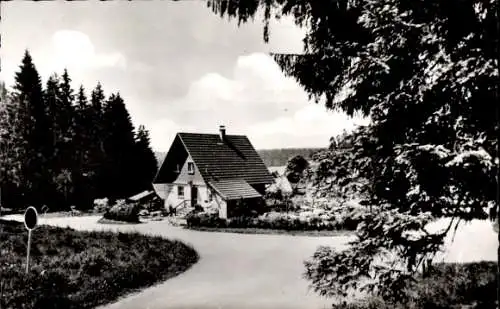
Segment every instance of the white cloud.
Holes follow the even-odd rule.
[[[72,76],[79,78],[84,76],[88,72],[97,68],[110,67],[121,69],[126,68],[126,60],[125,56],[118,52],[105,53],[101,53],[96,50],[89,36],[82,32],[73,30],[58,30],[52,36],[50,49],[48,54],[50,55],[48,60],[43,66],[42,71],[47,70],[51,72],[59,72],[66,68],[70,71]]]
[[[150,132],[150,137],[153,145],[152,145],[155,150],[166,151],[170,148],[176,133],[183,131],[184,132],[188,132],[195,131],[194,127],[188,126],[182,126],[171,120],[166,118],[160,120],[152,122],[148,128]]]
[[[287,147],[287,144],[295,137],[296,142],[288,147],[326,147],[330,137],[335,136],[341,133],[345,130],[350,131],[359,125],[367,124],[369,120],[358,118],[352,118],[343,113],[329,111],[322,105],[318,105],[311,102],[307,105],[296,111],[292,116],[286,117],[279,117],[274,120],[255,124],[248,128],[248,134],[253,137],[255,144],[259,144],[261,148]]]
[[[187,95],[183,98],[165,106],[165,111],[169,113],[165,118],[165,122],[159,121],[151,129],[154,133],[152,140],[155,149],[166,149],[163,136],[159,132],[166,129],[162,127],[163,123],[170,133],[180,127],[187,128],[191,131],[216,133],[220,124],[226,125],[228,134],[248,134],[257,148],[293,147],[326,147],[330,137],[341,133],[344,129],[350,130],[358,123],[367,123],[358,118],[352,119],[343,113],[327,111],[323,105],[311,102],[304,91],[294,79],[285,77],[280,68],[270,56],[262,53],[256,53],[245,56],[240,56],[236,62],[232,77],[228,77],[215,73],[206,74],[191,84]]]
[[[68,69],[71,78],[75,88],[79,87],[80,83],[91,80],[95,83],[94,79],[90,78],[93,70],[104,68],[123,70],[127,67],[127,62],[125,56],[118,52],[102,52],[96,51],[95,47],[88,35],[82,32],[73,30],[58,30],[53,33],[48,45],[35,49],[29,48],[31,55],[44,83],[53,72],[61,74],[64,68]],[[2,64],[0,78],[5,81],[7,85],[11,86],[14,82],[14,77],[20,63],[20,59],[9,58],[2,53]],[[22,53],[18,53],[19,57],[23,57],[24,49]]]
[[[237,81],[231,80],[216,73],[209,73],[191,84],[189,91],[186,97],[182,99],[181,105],[187,110],[193,110],[204,111],[212,109],[221,103],[228,104],[234,104],[239,92],[244,91],[242,84]]]
[[[305,94],[297,85],[293,79],[285,77],[278,66],[270,56],[262,53],[256,53],[239,57],[234,70],[232,79],[216,73],[208,73],[192,83],[186,96],[175,104],[187,110],[217,110],[218,115],[225,115],[237,117],[238,111],[243,112],[248,116],[247,109],[257,112],[261,108],[266,107],[283,109],[308,99]]]

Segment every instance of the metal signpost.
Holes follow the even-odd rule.
[[[31,238],[32,230],[36,227],[38,220],[38,214],[35,208],[31,206],[30,205],[25,212],[24,217],[24,222],[25,226],[28,231],[28,239],[27,252],[26,271],[26,275],[29,271],[30,249],[31,245]]]

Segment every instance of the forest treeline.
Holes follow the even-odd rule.
[[[151,183],[157,169],[156,157],[150,146],[149,132],[142,125],[135,129],[124,101],[119,92],[106,96],[100,81],[90,92],[82,86],[73,90],[70,75],[66,69],[62,74],[53,73],[44,85],[29,52],[27,50],[15,75],[15,83],[8,88],[3,81],[0,85],[0,183],[2,208],[23,208],[29,205],[39,206],[46,205],[52,210],[65,209],[72,205],[82,210],[91,207],[95,198],[107,197],[111,199],[123,198],[151,188]]]
[[[323,148],[281,148],[279,149],[264,149],[258,150],[258,152],[264,162],[268,167],[273,166],[284,166],[287,164],[288,160],[296,156],[301,156],[309,160],[313,155],[319,151],[323,150]]]

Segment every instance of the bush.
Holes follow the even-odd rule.
[[[456,263],[444,264],[439,264],[433,267],[429,275],[424,278],[420,278],[416,291],[418,308],[432,308],[441,309],[450,308],[450,305],[474,305],[474,308],[495,308],[497,282],[496,280],[497,262],[480,262],[478,263],[470,263],[460,264]]]
[[[93,207],[95,213],[104,213],[108,211],[110,207],[109,200],[106,198],[102,198],[104,199],[95,199],[93,205],[94,205],[94,209]]]
[[[444,263],[435,265],[428,275],[424,277],[418,277],[415,285],[411,292],[412,296],[397,303],[390,303],[376,297],[370,297],[364,300],[346,304],[334,304],[332,309],[447,309],[460,309],[464,308],[479,309],[496,308],[496,294],[497,282],[496,278],[497,262],[483,262],[472,263]]]
[[[141,209],[138,204],[132,204],[118,203],[106,212],[103,217],[106,219],[118,221],[135,223],[140,222],[139,217],[139,213]]]
[[[178,241],[172,241],[157,237],[144,236],[134,233],[88,232],[78,232],[68,228],[57,228],[42,226],[33,231],[32,256],[29,276],[24,273],[26,242],[26,232],[22,223],[7,222],[0,220],[2,231],[0,235],[0,250],[2,257],[0,261],[0,308],[13,308],[18,309],[92,308],[114,300],[123,295],[136,289],[146,287],[157,282],[165,280],[187,269],[198,260],[198,255],[193,249]]]
[[[186,217],[188,227],[224,228],[251,228],[270,229],[295,231],[300,230],[305,231],[332,230],[355,230],[359,221],[352,219],[341,221],[336,220],[333,215],[327,215],[320,213],[316,214],[312,212],[308,214],[302,213],[302,216],[297,214],[274,212],[269,212],[257,217],[240,216],[227,219],[219,219],[218,214],[200,213],[191,213]]]
[[[190,212],[186,217],[186,225],[189,227],[213,227],[222,228],[227,227],[227,221],[223,219],[219,218],[218,214],[207,213],[203,212]]]

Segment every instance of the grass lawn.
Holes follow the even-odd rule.
[[[182,273],[199,260],[199,256],[194,249],[178,241],[174,241],[132,233],[94,232],[82,232],[67,228],[60,228],[45,226],[37,227],[32,234],[31,259],[29,276],[25,274],[27,232],[22,223],[0,220],[0,308],[41,308],[45,309],[58,308],[90,308],[117,300],[121,296],[136,290],[144,288]]]
[[[212,227],[186,227],[186,229],[201,231],[214,232],[236,233],[241,234],[268,234],[279,235],[302,236],[342,236],[349,235],[353,233],[353,231],[337,230],[286,230],[272,229],[250,228],[222,228]]]

